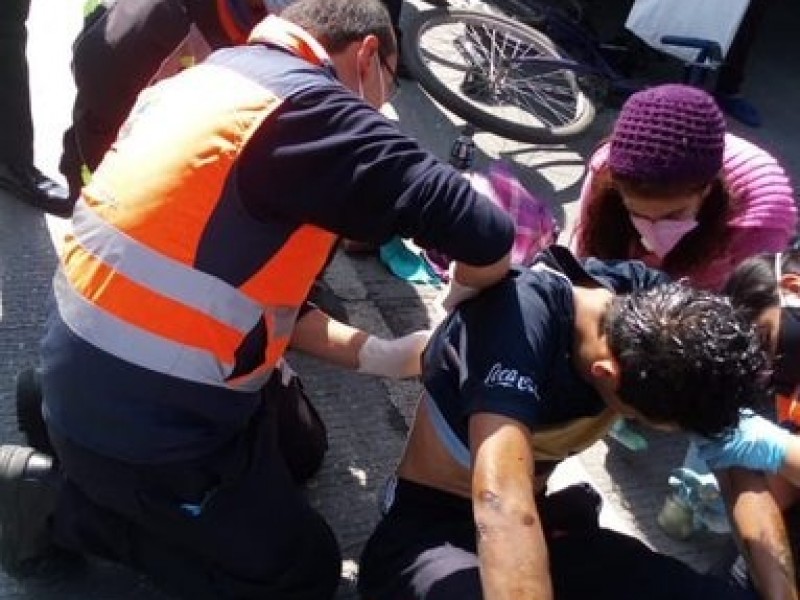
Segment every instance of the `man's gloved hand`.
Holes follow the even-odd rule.
[[[742,410],[738,427],[730,434],[717,440],[712,440],[699,437],[695,438],[698,448],[698,456],[706,461],[711,470],[733,467],[743,467],[748,469],[776,473],[782,467],[786,457],[787,449],[791,434],[779,426],[749,410]]]
[[[422,330],[391,340],[387,340],[370,335],[358,352],[359,366],[357,371],[361,373],[398,379],[419,376],[421,372],[421,354],[427,344],[431,334],[430,330]]]

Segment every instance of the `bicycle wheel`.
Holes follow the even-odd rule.
[[[581,0],[491,0],[491,6],[499,8],[502,15],[523,23],[534,28],[544,20],[548,18],[548,13],[557,12],[565,18],[577,23],[584,23],[584,8]]]
[[[568,62],[544,34],[514,20],[476,11],[441,9],[423,12],[406,28],[404,38],[404,57],[408,67],[423,88],[446,108],[477,127],[510,139],[527,143],[541,143],[562,141],[582,133],[594,119],[595,107],[578,85],[578,78]]]

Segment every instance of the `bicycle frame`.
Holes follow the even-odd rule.
[[[618,72],[606,58],[605,53],[617,49],[601,42],[593,32],[559,8],[538,2],[523,2],[519,0],[492,0],[492,4],[509,16],[537,29],[549,37],[566,55],[562,61],[543,59],[538,63],[556,68],[567,68],[580,75],[597,77],[608,84],[616,92],[632,92],[638,87]]]
[[[559,8],[540,2],[524,2],[520,0],[492,0],[493,4],[509,16],[540,30],[552,40],[566,55],[563,60],[543,58],[530,59],[543,67],[568,68],[580,76],[598,77],[615,94],[627,96],[641,89],[641,83],[632,80],[619,73],[607,58],[610,53],[626,49],[601,42],[591,30]],[[702,88],[709,72],[716,70],[722,63],[721,49],[716,42],[688,37],[665,35],[662,39],[663,43],[677,46],[698,49],[697,59],[685,64],[684,82]]]

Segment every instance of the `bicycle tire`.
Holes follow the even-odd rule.
[[[422,12],[405,28],[403,49],[406,65],[426,92],[447,109],[478,128],[514,140],[526,143],[547,143],[560,142],[580,135],[594,120],[595,106],[578,84],[578,79],[569,62],[543,33],[512,19],[472,10],[457,10],[444,8]],[[447,27],[439,44],[439,55],[425,45],[433,43],[428,32]],[[478,90],[468,86],[469,76],[485,88]],[[493,47],[500,41],[500,48]]]
[[[491,6],[499,9],[501,15],[522,22],[531,27],[536,28],[544,20],[548,18],[548,13],[554,11],[560,14],[565,18],[578,23],[584,22],[584,9],[580,0],[491,0]]]

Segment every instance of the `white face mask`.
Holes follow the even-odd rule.
[[[641,242],[645,249],[661,258],[665,257],[680,241],[683,237],[697,227],[698,222],[694,219],[664,219],[656,221],[630,215],[631,221],[641,237]]]

